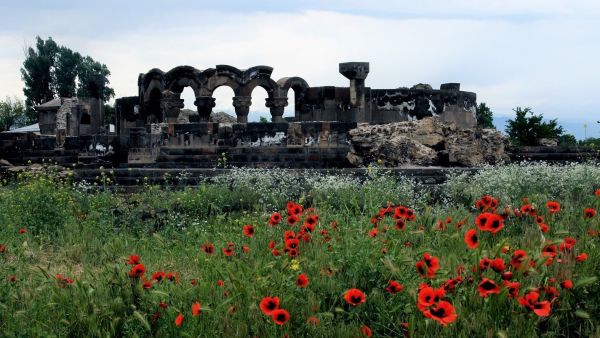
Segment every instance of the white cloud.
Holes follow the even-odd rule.
[[[312,86],[332,85],[347,86],[347,80],[338,73],[338,63],[346,61],[370,61],[371,69],[366,85],[376,88],[393,88],[427,82],[436,87],[445,82],[462,82],[462,90],[473,91],[498,114],[509,114],[514,106],[530,106],[550,117],[588,120],[600,104],[596,91],[596,77],[600,70],[596,58],[600,53],[600,42],[595,35],[598,29],[598,5],[590,1],[488,1],[484,6],[473,0],[429,2],[369,2],[370,12],[383,12],[389,4],[389,15],[375,17],[316,10],[285,13],[262,12],[234,13],[205,12],[191,21],[182,7],[166,17],[175,19],[152,23],[142,20],[131,20],[131,26],[125,30],[98,32],[97,38],[77,34],[79,26],[89,31],[85,18],[78,19],[72,12],[68,14],[70,29],[68,34],[59,17],[46,33],[43,26],[36,27],[42,36],[51,35],[57,41],[107,64],[112,73],[111,83],[118,96],[137,95],[137,74],[155,67],[165,70],[187,63],[201,69],[224,63],[243,68],[261,64],[272,66],[274,80],[286,76],[301,76]],[[0,53],[0,95],[22,95],[19,67],[22,60],[23,38],[33,41],[30,33],[0,32],[0,43],[4,47]],[[230,92],[220,89],[216,94],[218,110],[232,111]],[[268,111],[263,107],[265,94],[257,91],[254,97],[251,117],[257,118],[257,111]],[[347,10],[360,11],[365,2],[348,2]],[[391,15],[405,10],[413,16]],[[501,16],[515,15],[515,20]]]

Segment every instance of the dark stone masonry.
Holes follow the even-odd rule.
[[[481,162],[494,163],[510,158],[504,154],[505,137],[493,130],[482,132],[475,130],[476,93],[461,91],[459,83],[446,83],[435,89],[426,84],[390,89],[375,89],[365,86],[370,64],[365,62],[339,63],[339,73],[349,80],[349,87],[320,86],[312,87],[300,77],[271,78],[272,67],[257,66],[244,70],[225,65],[200,70],[190,66],[180,66],[167,71],[152,69],[138,76],[138,95],[118,98],[115,103],[114,124],[105,124],[101,94],[105,83],[101,76],[92,79],[95,90],[89,98],[57,98],[34,108],[39,113],[39,130],[15,131],[0,133],[0,166],[15,166],[46,162],[92,168],[101,166],[117,168],[209,168],[235,166],[266,168],[341,168],[367,166],[371,162],[381,162],[388,166],[472,166]],[[236,115],[233,120],[212,111],[215,105],[214,91],[221,86],[228,86],[234,91],[232,102]],[[270,113],[272,122],[248,122],[248,115],[252,104],[263,104]],[[195,111],[185,110],[181,92],[189,86],[195,94]],[[267,95],[265,102],[252,102],[252,92],[257,87],[265,88]],[[292,103],[294,108],[294,118],[283,118],[284,108]],[[554,159],[562,155],[535,149],[535,154]],[[526,150],[512,157],[517,159],[528,158]],[[289,102],[290,89],[294,92],[295,102]]]
[[[99,95],[104,84],[101,78],[94,79],[97,92],[90,98],[58,98],[36,107],[39,114],[39,132],[16,132],[0,134],[1,158],[14,165],[40,162],[46,160],[61,164],[158,167],[190,167],[207,168],[225,164],[256,167],[321,168],[353,166],[347,158],[351,145],[348,132],[363,123],[376,124],[416,120],[435,115],[443,121],[455,123],[459,128],[475,127],[476,94],[460,91],[460,85],[454,83],[444,84],[436,91],[428,85],[419,84],[411,88],[375,89],[366,86],[365,82],[369,72],[369,62],[348,62],[339,64],[339,72],[350,81],[348,87],[321,86],[312,87],[301,77],[285,77],[277,80],[271,79],[272,67],[256,66],[243,71],[225,64],[202,70],[189,66],[176,67],[166,72],[155,68],[138,76],[138,96],[117,98],[115,106],[114,128],[103,124],[103,103]],[[233,91],[232,104],[235,110],[236,123],[213,122],[215,100],[212,93],[220,86],[229,86]],[[271,123],[248,123],[248,114],[252,104],[264,104],[271,116]],[[183,113],[184,104],[181,94],[185,87],[191,87],[195,96],[196,111]],[[252,102],[252,91],[257,87],[265,88],[268,96],[265,102]],[[292,103],[294,107],[294,119],[283,118],[284,108]],[[289,102],[288,95],[292,89],[296,102]]]

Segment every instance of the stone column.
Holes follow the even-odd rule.
[[[233,105],[235,109],[236,114],[238,123],[247,123],[248,119],[249,109],[251,105],[251,96],[234,96],[233,99]]]
[[[284,110],[288,103],[288,98],[285,97],[281,98],[266,98],[266,107],[270,107],[270,112],[272,116],[272,122],[275,123],[280,122],[284,122],[282,115],[284,114]]]
[[[193,104],[197,106],[200,122],[208,122],[212,111],[212,108],[215,107],[215,99],[211,96],[198,96]]]
[[[163,97],[161,100],[161,107],[166,117],[166,121],[164,122],[171,123],[177,123],[179,114],[182,108],[184,108],[184,100],[174,95],[166,95],[165,96],[163,92]]]
[[[348,62],[339,64],[339,72],[350,80],[350,101],[351,107],[355,114],[355,122],[365,122],[365,80],[369,72],[369,62]]]

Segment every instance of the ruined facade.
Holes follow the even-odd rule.
[[[127,98],[127,104],[122,99],[116,108],[122,115],[124,129],[133,122],[153,123],[157,122],[176,123],[178,114],[183,105],[183,100],[179,97],[186,86],[193,90],[198,114],[198,122],[208,122],[215,103],[213,93],[219,86],[228,86],[234,91],[233,104],[239,124],[248,122],[249,107],[253,104],[262,104],[252,102],[251,93],[257,87],[265,88],[268,96],[264,105],[270,110],[272,123],[282,122],[284,108],[292,103],[295,108],[294,122],[309,121],[325,121],[383,123],[403,121],[431,116],[440,116],[443,121],[453,121],[460,127],[466,128],[475,126],[476,94],[460,91],[460,84],[454,83],[442,84],[439,90],[434,90],[428,85],[416,85],[411,88],[381,89],[372,89],[364,85],[369,72],[369,63],[363,62],[339,63],[339,72],[349,80],[349,87],[336,87],[330,86],[310,87],[306,81],[299,77],[285,77],[276,81],[271,78],[273,68],[265,66],[256,66],[243,71],[231,66],[220,65],[202,71],[189,66],[176,67],[166,73],[156,68],[138,76],[138,97]],[[288,99],[289,90],[294,90],[295,102],[290,103]],[[137,104],[138,110],[131,110]]]
[[[102,124],[103,118],[102,103],[99,97],[83,98],[57,99],[36,108],[39,112],[40,136],[24,135],[0,136],[0,150],[14,154],[12,161],[23,162],[45,152],[54,159],[64,158],[66,162],[87,163],[110,161],[113,165],[175,167],[213,167],[224,162],[232,165],[264,167],[342,167],[351,165],[346,157],[351,147],[348,132],[360,123],[379,124],[420,119],[430,116],[438,116],[442,121],[455,122],[458,127],[467,128],[475,126],[476,94],[459,90],[461,85],[454,83],[442,84],[439,90],[427,85],[416,85],[411,88],[375,89],[366,86],[365,82],[369,72],[369,63],[363,62],[339,63],[339,72],[350,81],[348,87],[321,86],[312,87],[300,77],[285,77],[277,80],[271,79],[272,67],[257,66],[244,70],[225,65],[200,70],[190,66],[180,66],[165,72],[155,68],[138,76],[138,96],[117,98],[115,105],[115,134]],[[228,86],[235,92],[232,101],[238,123],[212,123],[211,115],[215,104],[214,91],[220,86]],[[271,123],[247,122],[251,104],[264,104],[271,114]],[[188,115],[183,120],[180,115],[184,104],[181,94],[186,86],[193,90],[197,114]],[[252,92],[257,87],[263,87],[268,94],[265,102],[252,102]],[[289,105],[294,105],[294,119],[283,118],[284,108]],[[288,95],[292,89],[296,102],[289,102]],[[100,80],[96,86],[101,93],[103,84]]]

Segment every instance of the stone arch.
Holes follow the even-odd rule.
[[[140,100],[140,104],[144,105],[144,102],[148,101],[150,93],[155,89],[158,89],[161,93],[164,89],[165,84],[164,77],[164,73],[160,69],[154,68],[147,73],[139,75],[138,80],[138,92]]]
[[[296,121],[299,121],[303,103],[306,92],[309,87],[308,83],[303,79],[299,77],[285,77],[278,80],[277,82],[279,89],[280,95],[287,99],[289,90],[292,89],[294,92],[295,101],[294,104],[294,113]]]
[[[191,66],[179,66],[172,69],[165,74],[165,88],[177,94],[181,94],[181,93],[185,87],[191,87],[196,97],[200,96],[200,92],[206,81],[203,75],[203,72]]]

